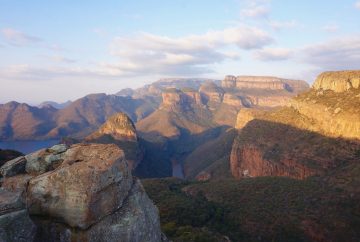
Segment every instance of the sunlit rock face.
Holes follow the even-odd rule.
[[[109,135],[113,137],[114,139],[124,141],[137,141],[137,136],[136,132],[135,127],[132,121],[125,113],[119,112],[110,117],[99,129],[89,136],[88,135],[87,139],[95,139],[99,138],[104,135]]]
[[[315,174],[321,175],[330,169],[338,167],[344,162],[359,161],[358,152],[360,148],[360,89],[357,84],[360,79],[360,71],[345,71],[343,72],[327,72],[320,75],[317,79],[312,89],[293,98],[288,106],[275,110],[267,112],[249,109],[241,109],[237,116],[236,127],[239,133],[233,144],[230,160],[230,164],[232,175],[237,178],[264,176],[285,176],[302,179]]]
[[[19,233],[13,233],[13,229],[0,230],[0,241],[120,241],[152,241],[156,242],[162,241],[158,211],[146,194],[140,182],[132,177],[123,151],[117,146],[113,144],[76,144],[69,147],[63,144],[39,151],[6,163],[0,170],[3,180],[0,190],[0,209],[0,223],[7,226],[16,225]],[[18,240],[20,235],[22,239]]]
[[[357,71],[341,71],[329,72],[325,72],[318,76],[313,86],[313,88],[317,90],[321,89],[326,90],[331,90],[335,92],[344,92],[349,90],[353,88],[357,90],[360,86],[360,70],[355,70]]]
[[[290,92],[296,92],[308,89],[308,85],[306,82],[298,80],[291,80],[282,78],[267,76],[237,76],[227,75],[222,82],[222,87],[226,88],[249,89],[257,89],[280,90],[286,90]]]

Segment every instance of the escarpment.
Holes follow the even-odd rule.
[[[115,145],[93,144],[75,144],[70,147],[59,145],[7,162],[0,170],[3,180],[0,190],[0,224],[5,225],[5,230],[1,230],[0,237],[2,241],[128,241],[162,241],[158,211],[146,194],[140,182],[132,176],[123,151]]]
[[[345,87],[344,80],[355,80],[360,79],[360,72],[331,72],[320,75],[314,85],[313,89],[294,98],[290,102],[289,107],[284,107],[274,111],[266,112],[242,109],[238,114],[236,126],[240,131],[233,145],[230,161],[231,170],[234,177],[238,178],[250,176],[288,176],[300,179],[316,174],[322,174],[345,163],[359,161],[358,154],[360,147],[360,98],[360,89],[355,87],[356,81],[352,81],[352,87],[346,90],[340,88]]]
[[[227,88],[232,88],[243,89],[241,88],[249,89],[253,89],[253,88],[257,89],[280,90],[285,90],[291,92],[295,91],[296,92],[300,92],[305,90],[308,88],[308,84],[306,82],[298,80],[291,80],[282,78],[267,76],[239,76],[235,77],[228,74],[222,82],[222,87]]]

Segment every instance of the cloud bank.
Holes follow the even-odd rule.
[[[16,46],[24,46],[40,42],[42,41],[42,39],[38,37],[31,35],[25,33],[11,28],[5,28],[1,30],[1,33],[3,37],[7,43]]]
[[[104,68],[111,69],[113,73],[124,74],[137,74],[141,73],[164,74],[175,74],[188,75],[199,74],[211,72],[207,65],[219,63],[229,59],[235,59],[239,58],[237,50],[248,50],[259,49],[272,43],[273,39],[268,33],[258,28],[242,25],[237,27],[229,28],[219,31],[210,31],[201,35],[193,35],[177,38],[173,38],[145,33],[141,33],[134,36],[122,37],[116,37],[111,45],[111,54],[119,58],[119,62],[115,64],[103,64]],[[229,54],[228,48],[236,49]]]

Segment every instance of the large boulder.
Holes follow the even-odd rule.
[[[158,242],[162,241],[158,211],[156,207],[149,198],[145,192],[139,180],[135,181],[127,199],[124,202],[122,207],[111,215],[107,216],[94,225],[85,230],[76,229],[72,229],[63,224],[55,222],[52,220],[46,220],[36,219],[35,221],[39,228],[40,228],[37,234],[36,241],[42,242],[49,241],[61,241],[65,242],[76,241],[87,241],[91,242],[100,241],[135,242]]]
[[[30,180],[27,192],[27,201],[29,213],[33,215],[44,215],[58,218],[73,227],[78,227],[84,229],[95,223],[116,210],[121,207],[124,200],[127,196],[132,183],[132,178],[122,151],[115,145],[91,144],[79,144],[73,146],[64,153],[62,164],[55,170],[36,177]]]
[[[123,151],[116,144],[77,144],[70,146],[58,145],[35,152],[27,156],[8,162],[1,170],[4,175],[0,189],[0,242],[6,241],[65,241],[107,241],[138,242],[145,241],[152,242],[167,241],[165,237],[161,234],[158,210],[146,194],[139,180],[133,180],[132,175]]]

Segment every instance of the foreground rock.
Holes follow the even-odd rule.
[[[158,211],[144,191],[140,182],[133,179],[123,151],[115,145],[93,144],[77,144],[70,147],[62,146],[56,146],[36,152],[25,158],[25,166],[38,167],[42,168],[35,171],[27,169],[31,173],[21,174],[25,172],[21,168],[18,173],[10,177],[5,177],[0,192],[0,241],[130,241],[161,241],[161,232]],[[19,162],[9,161],[5,166],[17,165]],[[53,167],[49,161],[55,160],[57,165]],[[56,159],[48,159],[49,156],[56,156]],[[21,232],[14,233],[15,229]],[[40,167],[33,164],[41,164]]]

